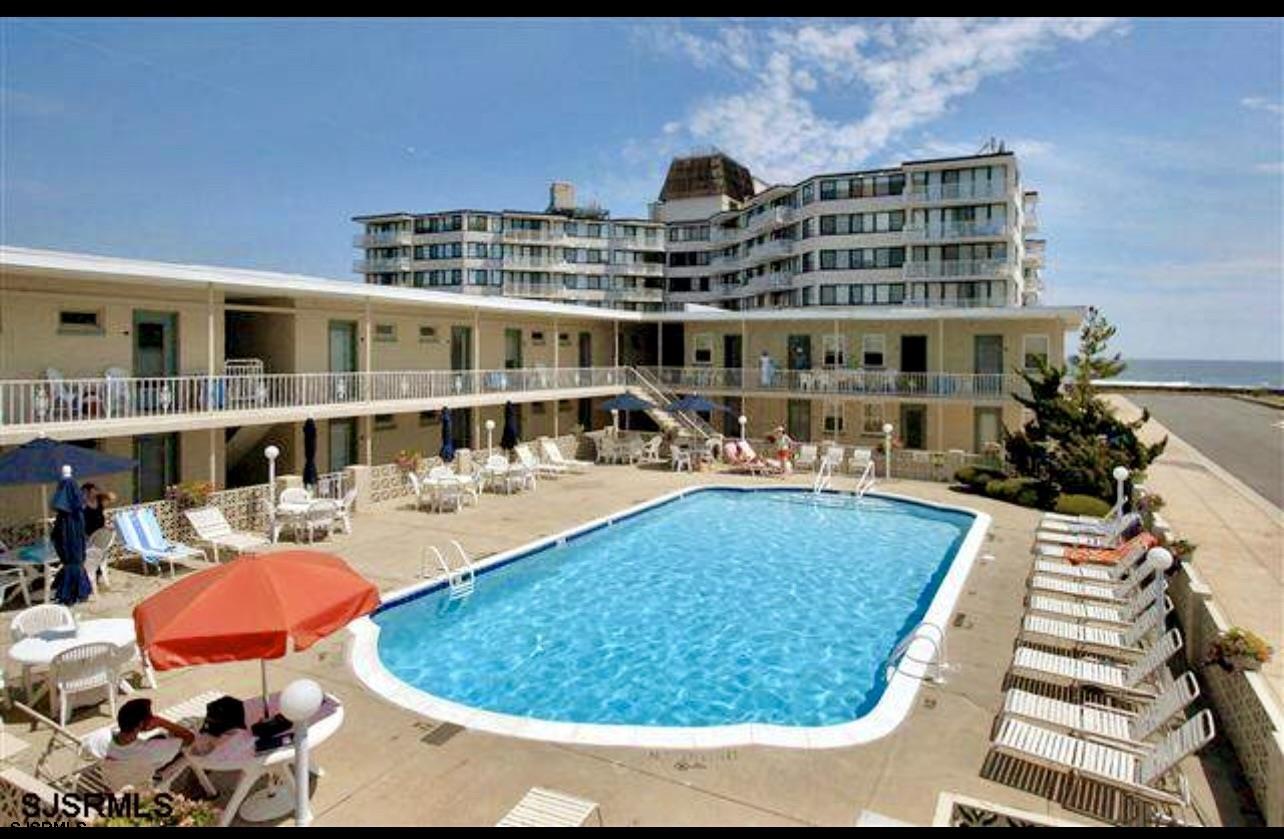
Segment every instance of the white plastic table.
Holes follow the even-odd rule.
[[[293,744],[258,754],[254,748],[254,736],[247,730],[223,738],[214,750],[203,756],[188,752],[189,761],[205,772],[236,772],[240,774],[237,785],[222,814],[221,826],[228,826],[246,801],[249,791],[262,776],[274,773],[290,793],[289,802],[294,802],[292,773],[287,770],[294,760],[295,750]],[[314,749],[330,737],[341,727],[344,717],[344,709],[341,700],[327,693],[321,708],[309,723],[307,740],[309,749]],[[262,697],[244,700],[246,723],[250,726],[264,718]],[[268,697],[269,716],[277,712],[279,692]],[[242,816],[252,822],[258,814],[250,805]]]
[[[131,619],[101,619],[78,622],[75,634],[52,632],[42,633],[25,638],[11,645],[7,651],[7,659],[21,666],[25,693],[28,701],[34,703],[32,676],[37,668],[47,668],[58,654],[79,645],[96,642],[107,642],[117,646],[136,649],[135,625]]]

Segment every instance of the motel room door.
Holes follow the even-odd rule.
[[[736,334],[726,334],[723,343],[723,366],[727,371],[728,383],[732,386],[741,386],[743,360],[741,335]],[[738,425],[735,433],[738,433]]]
[[[902,404],[900,414],[900,435],[906,449],[921,450],[926,448],[927,424],[927,406],[920,404]]]
[[[1003,361],[1003,335],[975,335],[974,340],[974,373],[979,374],[973,391],[980,394],[1002,395],[1001,376],[1004,372]]]
[[[787,370],[808,370],[812,369],[811,352],[811,335],[789,335],[787,341]]]
[[[357,323],[353,321],[345,321],[331,320],[328,325],[328,355],[329,371],[333,374],[355,374],[357,370]],[[332,397],[337,401],[354,401],[360,399],[360,388],[355,375],[334,375],[332,379]]]

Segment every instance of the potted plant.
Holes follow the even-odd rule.
[[[137,808],[131,808],[132,812],[122,815],[104,816],[94,821],[91,826],[112,827],[212,827],[218,824],[221,810],[211,802],[192,800],[180,794],[164,792],[149,792],[139,795]]]
[[[1193,555],[1197,547],[1197,545],[1185,539],[1176,539],[1166,546],[1177,562],[1180,563],[1193,559]]]
[[[175,502],[180,510],[204,506],[208,503],[210,496],[215,492],[215,486],[212,481],[184,481],[168,488],[166,494],[169,499]]]
[[[1221,635],[1209,647],[1205,665],[1210,666],[1216,664],[1227,672],[1256,671],[1272,657],[1273,650],[1266,641],[1252,632],[1238,627],[1233,627]]]
[[[416,450],[408,450],[404,449],[397,452],[394,458],[394,462],[403,473],[418,471],[423,459],[422,453]]]

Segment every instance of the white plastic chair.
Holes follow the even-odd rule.
[[[437,466],[430,470],[427,480],[432,491],[433,507],[437,512],[441,512],[444,508],[450,507],[457,512],[462,505],[463,484],[449,466]]]
[[[338,512],[338,520],[345,534],[352,534],[351,514],[357,497],[357,491],[355,488],[347,491],[340,502]]]
[[[0,572],[0,605],[4,605],[14,593],[21,594],[24,604],[29,606],[31,602],[31,597],[26,574],[22,568],[2,568]]]
[[[311,494],[305,489],[297,487],[292,487],[284,490],[280,493],[278,500],[278,504],[308,504],[313,500]]]
[[[98,586],[97,575],[101,574],[103,584],[110,587],[109,570],[108,572],[110,552],[115,543],[116,537],[116,531],[114,527],[104,526],[90,535],[86,548],[86,554],[84,566],[86,572],[89,577],[95,594]]]
[[[52,715],[56,710],[60,724],[66,725],[74,697],[91,693],[97,695],[99,690],[106,690],[112,718],[116,715],[117,683],[117,671],[120,655],[119,648],[108,642],[93,642],[72,647],[55,656],[50,664],[50,710]]]
[[[819,454],[818,447],[814,444],[800,444],[798,454],[795,460],[795,467],[800,471],[804,469],[810,470],[814,470],[818,467],[819,461]]]
[[[70,609],[65,606],[56,604],[41,604],[24,610],[15,615],[10,624],[10,636],[14,642],[46,632],[64,632],[74,633],[77,628],[77,623]]]
[[[310,503],[305,516],[305,522],[309,543],[314,542],[317,531],[323,531],[328,535],[333,529],[338,516],[339,506],[337,502],[329,499],[318,499]]]

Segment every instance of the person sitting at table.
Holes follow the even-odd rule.
[[[105,526],[105,507],[116,500],[115,494],[101,489],[91,482],[86,482],[81,486],[84,508],[85,535],[88,536]]]
[[[145,770],[148,779],[178,760],[182,751],[196,740],[195,734],[184,727],[153,714],[151,699],[137,698],[122,704],[117,715],[117,729],[113,731],[103,759],[109,782],[113,787],[122,786],[113,781],[109,774],[115,774],[122,779],[127,775],[142,775]],[[113,762],[124,770],[127,766],[131,771],[110,773]],[[159,736],[147,737],[141,736],[154,731],[162,732]]]

